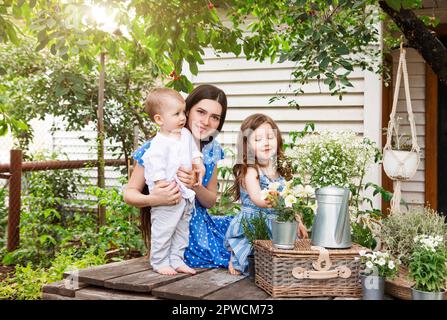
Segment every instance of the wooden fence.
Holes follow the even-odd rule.
[[[10,150],[10,163],[6,164],[0,164],[0,178],[7,179],[9,180],[8,229],[7,250],[10,252],[18,248],[20,243],[20,230],[21,190],[21,186],[22,172],[31,171],[53,170],[66,169],[74,169],[98,167],[100,161],[96,160],[61,160],[39,161],[23,162],[22,150]],[[123,159],[106,159],[104,162],[105,166],[117,166],[130,165]]]

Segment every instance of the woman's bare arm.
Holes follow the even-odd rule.
[[[148,196],[141,193],[146,183],[144,176],[144,168],[135,161],[133,171],[126,188],[124,191],[124,201],[128,204],[140,208],[149,206],[172,205],[176,203],[181,197],[178,187],[175,182],[169,183],[165,182],[155,185]]]
[[[180,181],[188,187],[196,192],[196,197],[202,206],[206,208],[210,208],[215,205],[217,197],[217,166],[213,169],[213,173],[208,183],[207,187],[202,186],[204,185],[196,186],[193,185],[194,179],[194,175],[193,171],[188,169],[184,167],[180,167],[178,171],[177,170],[177,175]]]
[[[193,190],[196,192],[196,196],[201,205],[208,209],[214,206],[216,202],[217,198],[217,165],[216,165],[213,171],[213,173],[206,187],[202,185],[194,187]]]

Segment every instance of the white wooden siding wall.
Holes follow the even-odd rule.
[[[413,49],[407,49],[406,59],[409,78],[410,94],[412,102],[412,107],[416,124],[418,143],[421,148],[421,161],[416,175],[409,181],[402,183],[402,198],[411,205],[423,205],[425,197],[425,80],[426,68],[424,59]],[[406,109],[406,104],[404,86],[402,77],[398,103],[397,115],[402,118],[401,132],[411,134],[408,122],[408,117]],[[397,66],[399,59],[399,50],[393,53],[393,93],[397,72]]]
[[[90,126],[82,131],[68,131],[61,129],[55,132],[53,136],[53,150],[62,153],[66,154],[69,160],[92,160],[97,159],[96,139],[97,133],[94,126]],[[120,186],[122,185],[117,179],[122,175],[117,171],[118,167],[105,166],[105,170],[106,186]],[[79,171],[83,173],[87,177],[89,177],[90,181],[93,185],[96,185],[97,179],[97,170],[80,169]],[[105,140],[105,159],[111,159],[116,158],[110,150],[111,143]],[[60,124],[59,128],[65,128],[61,120],[54,120]],[[90,138],[90,142],[86,142],[80,138],[82,136]]]
[[[277,122],[285,140],[288,141],[289,132],[303,129],[306,122],[314,122],[318,130],[327,129],[333,130],[346,129],[351,129],[360,134],[364,134],[366,126],[380,129],[380,124],[367,124],[368,119],[364,118],[365,92],[365,72],[357,69],[352,73],[350,79],[355,87],[349,89],[341,101],[335,96],[331,96],[327,87],[323,84],[319,85],[317,81],[313,81],[304,88],[305,93],[295,98],[293,88],[297,86],[292,84],[292,89],[289,88],[292,70],[294,66],[293,62],[276,63],[248,61],[243,56],[237,57],[227,54],[218,56],[210,49],[206,49],[204,59],[204,64],[199,66],[199,72],[197,76],[190,76],[194,86],[206,83],[213,84],[224,90],[228,98],[228,108],[226,121],[223,127],[223,131],[217,139],[227,148],[234,149],[241,122],[248,116],[257,112],[264,113],[270,116]],[[295,99],[301,106],[300,111],[287,106],[287,100],[279,100],[269,105],[269,99],[280,91],[291,99]],[[231,165],[231,159],[227,157],[224,161],[223,165]],[[380,103],[373,107],[380,115]]]

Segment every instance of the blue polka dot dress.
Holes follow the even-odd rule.
[[[271,239],[271,220],[276,214],[275,210],[270,208],[261,208],[255,205],[251,199],[247,191],[241,186],[240,188],[241,210],[237,216],[232,220],[227,230],[225,244],[228,250],[230,250],[234,253],[231,258],[232,264],[235,269],[245,274],[248,274],[248,261],[247,257],[251,254],[253,250],[252,246],[246,237],[243,230],[242,221],[245,218],[248,222],[253,218],[258,216],[262,213],[266,215],[266,221],[269,231],[269,235]],[[259,176],[259,181],[261,189],[266,189],[271,182],[280,182],[280,186],[278,190],[281,191],[284,186],[285,179],[281,176],[276,179],[270,179],[260,171]]]
[[[233,216],[213,216],[208,213],[206,208],[202,206],[196,198],[195,207],[195,212],[193,212],[190,222],[189,243],[187,248],[184,254],[185,262],[188,266],[196,268],[228,268],[228,264],[230,257],[230,253],[224,245],[225,235]],[[213,140],[203,147],[202,150],[206,171],[202,181],[203,186],[207,186],[211,178],[218,161],[224,158],[224,153],[220,145],[217,141]],[[143,145],[133,154],[133,158],[143,167],[142,155],[150,148],[150,141],[148,141]]]

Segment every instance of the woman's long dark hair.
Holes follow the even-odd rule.
[[[202,100],[207,99],[217,101],[222,107],[222,111],[219,125],[217,129],[216,134],[220,132],[222,128],[225,121],[227,109],[227,98],[225,93],[220,89],[212,85],[204,84],[197,87],[189,94],[185,101],[186,102],[186,106],[185,110],[187,115],[188,115],[191,108]],[[140,209],[140,227],[142,235],[146,248],[150,249],[151,226],[150,217],[150,211],[151,207],[145,207]],[[201,146],[200,147],[201,149],[215,137],[210,137],[210,140],[200,142]],[[147,185],[146,184],[142,191],[143,194],[148,195],[149,193]],[[186,126],[189,130],[190,129],[187,124]]]
[[[235,178],[233,186],[229,189],[235,202],[240,199],[240,187],[244,180],[248,167],[258,168],[259,164],[252,151],[248,147],[250,135],[259,127],[264,123],[268,123],[276,132],[277,144],[277,169],[281,176],[285,177],[286,179],[290,179],[291,175],[289,168],[282,165],[285,160],[283,149],[283,141],[277,124],[268,116],[263,114],[257,113],[246,118],[241,125],[237,145],[237,161],[233,168],[233,173]]]

